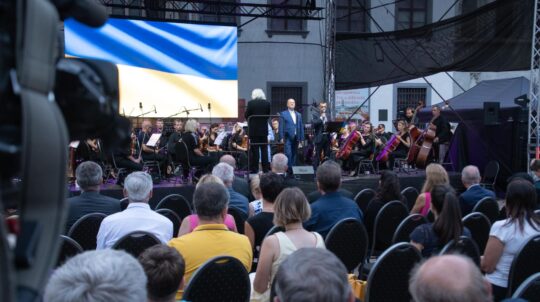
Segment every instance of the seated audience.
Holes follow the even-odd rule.
[[[80,218],[85,215],[96,212],[108,215],[121,211],[119,200],[106,196],[100,194],[100,186],[103,180],[101,167],[96,163],[92,161],[88,161],[80,164],[76,170],[76,181],[81,190],[81,194],[67,199],[68,209],[69,207],[66,228],[67,233],[73,224]]]
[[[233,207],[239,210],[244,214],[246,219],[248,216],[249,210],[249,202],[247,198],[234,190],[232,186],[234,178],[234,171],[233,167],[226,163],[219,163],[212,169],[212,174],[222,180],[223,183],[227,189],[229,197],[229,207]]]
[[[195,212],[199,218],[199,224],[192,233],[173,239],[169,242],[169,246],[177,249],[184,259],[186,267],[185,272],[185,281],[187,285],[194,272],[208,260],[214,257],[222,255],[227,255],[238,259],[245,267],[247,271],[250,271],[252,260],[252,249],[248,239],[246,236],[229,231],[224,222],[227,212],[229,200],[229,195],[226,188],[222,185],[217,183],[204,183],[196,188],[193,197],[193,201]],[[177,299],[181,299],[181,290],[177,295]],[[228,164],[222,164],[228,167]]]
[[[323,301],[342,302],[353,302],[355,299],[347,279],[347,269],[339,259],[331,252],[324,249],[308,248],[302,248],[288,256],[280,265],[274,280],[275,284],[275,297],[274,302],[284,302],[288,301],[301,302]]]
[[[423,257],[428,257],[442,249],[449,241],[456,240],[463,235],[471,238],[471,232],[463,226],[462,217],[457,198],[453,189],[447,185],[435,185],[431,192],[431,210],[435,218],[434,222],[421,225],[415,228],[410,236],[411,242],[422,254]]]
[[[262,212],[263,203],[262,198],[262,194],[260,188],[260,178],[258,174],[256,174],[250,178],[250,186],[251,192],[254,197],[255,200],[251,201],[249,205],[249,215],[250,217],[261,212]]]
[[[540,218],[534,214],[536,199],[536,192],[534,187],[530,182],[520,179],[516,179],[509,184],[507,188],[506,199],[506,207],[507,219],[498,221],[493,224],[490,231],[490,236],[487,243],[481,263],[482,270],[487,273],[486,278],[492,284],[495,301],[503,300],[507,291],[509,271],[513,260],[522,245],[531,237],[540,234]]]
[[[199,219],[197,214],[191,214],[184,218],[182,221],[178,235],[178,237],[182,236],[193,231],[199,224]],[[223,182],[217,177],[210,174],[206,174],[201,177],[198,182],[196,186],[197,187],[205,183],[218,183],[223,185]],[[229,214],[225,218],[224,223],[230,231],[237,232],[235,220],[233,216]]]
[[[79,254],[70,259],[59,268],[54,271],[45,288],[43,301],[48,302],[94,302],[98,301],[133,302],[147,302],[147,292],[146,288],[147,278],[143,269],[137,260],[125,251],[110,250],[89,251]]]
[[[173,224],[168,218],[151,210],[148,202],[152,196],[152,188],[153,184],[150,175],[144,172],[134,172],[126,177],[124,189],[124,196],[129,199],[129,205],[124,211],[108,216],[102,222],[97,237],[97,249],[110,248],[123,236],[135,231],[146,231],[155,235],[161,242],[166,243],[172,238],[173,232]]]
[[[263,241],[260,254],[258,267],[254,277],[252,296],[252,301],[267,301],[270,294],[271,284],[280,265],[290,254],[301,248],[308,247],[325,248],[324,240],[319,233],[306,231],[302,225],[310,216],[310,207],[304,195],[300,189],[296,188],[286,188],[277,196],[274,206],[274,224],[284,228],[286,232],[278,232],[268,237]]]
[[[495,199],[495,193],[480,186],[481,177],[479,172],[478,167],[471,165],[465,167],[462,171],[461,180],[466,189],[459,197],[460,205],[463,217],[470,213],[476,204],[482,199],[486,197],[490,197]]]
[[[419,302],[455,302],[459,301],[476,302],[488,302],[492,301],[491,286],[484,278],[481,272],[471,259],[467,257],[459,255],[444,255],[433,257],[418,265],[412,272],[409,284],[409,290],[414,301]]]
[[[338,191],[341,184],[341,168],[336,162],[330,161],[325,161],[318,169],[316,173],[317,186],[322,195],[318,200],[311,204],[311,218],[303,226],[310,231],[314,231],[325,237],[332,227],[341,220],[347,218],[354,218],[361,221],[363,216],[362,212],[355,202],[351,199],[342,196]]]
[[[535,187],[536,189],[540,189],[540,160],[536,159],[535,159],[531,161],[530,169],[534,182]]]
[[[283,177],[285,187],[290,187],[297,186],[297,183],[295,179],[287,173],[288,169],[288,159],[286,155],[282,153],[276,153],[272,158],[271,165],[271,171],[274,173]]]
[[[265,235],[274,226],[273,222],[274,214],[274,201],[283,189],[283,179],[274,173],[271,172],[260,175],[260,188],[262,193],[263,201],[262,211],[254,216],[250,217],[245,223],[245,234],[250,241],[253,251],[254,263],[251,270],[255,271],[256,270],[260,248]]]
[[[431,197],[430,192],[434,186],[439,185],[449,185],[449,178],[447,173],[443,166],[439,164],[433,163],[426,166],[426,179],[419,195],[411,211],[411,214],[420,214],[427,217],[431,207]]]
[[[148,302],[174,302],[177,291],[183,288],[183,279],[185,268],[184,260],[177,250],[166,245],[155,245],[145,250],[138,258],[147,276],[147,290]]]
[[[376,196],[368,204],[364,218],[364,222],[369,238],[372,238],[373,230],[374,225],[376,217],[380,210],[386,203],[397,200],[405,203],[405,200],[400,191],[400,186],[399,179],[395,172],[387,170],[382,171]]]
[[[244,196],[249,199],[251,197],[250,194],[250,187],[247,181],[243,178],[235,175],[234,178],[232,186],[233,190],[243,195]],[[233,167],[233,169],[237,169],[236,162],[236,161],[232,155],[226,154],[221,157],[219,162],[222,163],[226,163]]]

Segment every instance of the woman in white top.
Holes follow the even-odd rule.
[[[259,258],[259,262],[253,284],[252,297],[251,301],[269,301],[271,283],[281,262],[289,255],[301,248],[310,247],[325,248],[324,241],[320,234],[313,232],[309,232],[304,229],[302,223],[308,220],[311,214],[311,210],[308,202],[304,194],[300,189],[295,187],[284,189],[278,196],[274,205],[274,224],[285,228],[285,232],[279,232],[266,238],[263,242]]]
[[[507,291],[509,270],[513,260],[522,245],[531,237],[540,233],[540,218],[534,214],[536,203],[536,191],[533,185],[527,181],[522,179],[518,179],[511,182],[507,187],[506,206],[507,219],[495,222],[492,226],[490,232],[490,236],[482,258],[481,267],[483,271],[487,273],[486,278],[492,284],[494,300],[499,301],[505,298]]]

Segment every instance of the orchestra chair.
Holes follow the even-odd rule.
[[[158,203],[155,209],[156,211],[162,209],[167,209],[173,211],[178,217],[182,221],[186,217],[192,214],[193,212],[192,208],[190,204],[185,197],[179,194],[170,194],[161,199]]]
[[[401,242],[410,242],[410,235],[414,230],[417,227],[428,222],[426,218],[420,214],[411,214],[402,221],[398,226],[393,236],[392,243],[395,244]]]
[[[517,299],[519,298],[523,299],[527,301],[534,301],[540,297],[540,273],[535,273],[537,274],[532,275],[525,280],[516,290],[512,296],[513,299]]]
[[[412,187],[407,187],[401,191],[401,195],[405,197],[407,201],[407,207],[409,211],[413,208],[417,198],[419,196],[419,192],[416,188]]]
[[[78,254],[83,252],[83,248],[74,240],[68,236],[60,235],[60,239],[61,243],[60,249],[58,257],[56,264],[56,268],[62,265],[70,258]]]
[[[483,214],[479,212],[473,212],[464,217],[462,220],[463,225],[471,232],[471,236],[478,246],[480,252],[484,252],[487,242],[489,238],[489,234],[491,226],[491,223],[488,218]]]
[[[472,211],[473,212],[479,212],[483,214],[489,219],[491,224],[498,220],[499,214],[499,206],[497,202],[493,198],[489,197],[485,197],[478,201],[477,203],[474,207]]]
[[[179,140],[175,145],[175,151],[177,163],[176,161],[175,166],[175,172],[177,167],[182,172],[181,177],[183,183],[191,183],[195,179],[196,167],[191,166],[190,162],[189,153],[187,146],[183,140]]]
[[[157,209],[155,212],[160,214],[168,218],[173,224],[173,238],[175,238],[178,236],[179,228],[180,228],[182,219],[173,211],[169,209],[165,208],[161,208],[163,209]]]
[[[345,218],[332,227],[325,239],[326,248],[333,253],[340,259],[347,269],[348,273],[352,273],[357,267],[363,263],[366,257],[368,248],[368,237],[367,232],[362,222],[354,218]]]
[[[532,237],[526,242],[522,246],[514,258],[510,267],[508,279],[508,291],[507,296],[510,297],[515,292],[517,287],[521,284],[530,276],[536,273],[540,272],[540,251],[540,234]]]
[[[367,188],[362,190],[356,195],[354,199],[359,208],[363,211],[361,212],[365,214],[370,201],[376,196],[376,191],[370,188]]]
[[[80,218],[73,224],[68,233],[68,237],[72,238],[74,240],[85,250],[95,250],[97,245],[97,235],[102,221],[107,215],[100,213],[90,213]]]
[[[411,171],[409,167],[408,166],[408,162],[407,158],[396,158],[395,157],[393,170],[399,173],[400,172],[402,172],[406,174],[410,174]]]
[[[103,174],[108,176],[106,180],[109,180],[109,177],[112,173],[114,177],[116,181],[117,180],[119,179],[121,175],[127,176],[128,170],[125,168],[119,168],[116,163],[114,156],[114,155],[111,151],[111,160],[112,166],[107,165],[106,172],[105,171],[103,172],[107,174]]]
[[[148,248],[161,243],[157,237],[153,234],[145,231],[135,231],[125,235],[118,240],[111,248],[118,250],[123,250],[130,254],[136,258],[141,254]]]
[[[488,162],[483,172],[483,177],[481,182],[480,185],[485,188],[494,191],[496,181],[499,173],[500,167],[498,161],[493,160],[489,162]]]
[[[232,216],[235,220],[235,224],[237,229],[238,234],[244,234],[245,221],[248,220],[246,216],[243,212],[236,208],[231,206],[232,207],[228,207],[228,214]]]
[[[450,254],[454,254],[456,253],[464,255],[468,257],[480,268],[480,256],[481,258],[480,252],[476,243],[473,239],[465,236],[460,236],[458,240],[452,240],[447,243],[442,249],[438,255]]]

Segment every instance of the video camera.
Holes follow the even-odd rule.
[[[90,0],[0,0],[0,99],[2,108],[0,114],[0,207],[18,209],[20,233],[14,248],[7,244],[3,220],[0,227],[0,301],[38,301],[44,283],[56,261],[60,236],[65,224],[66,173],[68,141],[99,137],[107,146],[113,147],[129,143],[130,124],[128,120],[118,114],[118,72],[114,64],[101,61],[59,57],[58,40],[60,21],[71,17],[89,26],[98,27],[104,24],[107,19],[105,8]]]

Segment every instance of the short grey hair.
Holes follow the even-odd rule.
[[[80,163],[76,170],[76,181],[80,188],[85,192],[88,188],[98,186],[102,184],[102,168],[96,163],[92,161],[88,161]]]
[[[124,188],[127,193],[127,196],[130,202],[146,202],[149,200],[153,185],[151,177],[148,173],[144,172],[133,172],[127,176],[124,182]]]
[[[336,162],[332,161],[326,161],[318,167],[316,174],[316,178],[318,183],[321,190],[325,192],[335,192],[340,188],[341,184],[341,172],[342,174],[341,168]]]
[[[480,183],[481,179],[480,173],[478,168],[477,167],[473,165],[469,165],[469,166],[464,167],[461,174],[462,181],[464,184],[471,185]]]
[[[45,289],[44,302],[103,302],[107,301],[130,302],[146,302],[147,292],[146,288],[147,278],[141,265],[134,257],[123,251],[105,249],[84,252],[70,259],[53,273]]]
[[[219,163],[214,167],[212,171],[212,175],[216,176],[221,179],[226,186],[231,186],[234,179],[234,169],[229,164],[225,163]]]
[[[274,280],[275,284],[275,292],[280,301],[294,301],[298,302],[311,301],[348,301],[352,293],[347,278],[347,270],[342,262],[331,252],[325,249],[317,248],[301,248],[287,257],[280,265]]]
[[[413,269],[409,283],[409,290],[414,301],[419,302],[439,301],[442,302],[459,302],[463,301],[480,302],[484,302],[493,301],[488,288],[487,283],[479,269],[470,258],[460,255],[444,255],[432,257],[419,264]]]
[[[195,133],[197,129],[197,121],[193,119],[189,119],[185,122],[184,127],[184,131],[186,132],[190,132]]]
[[[233,156],[229,154],[224,154],[220,159],[220,163],[226,163],[230,165],[234,168],[236,168],[236,161]]]
[[[263,90],[259,88],[257,88],[253,90],[251,94],[251,99],[254,100],[260,99],[265,100],[266,100],[266,98],[265,94]]]
[[[224,185],[217,183],[204,183],[196,187],[193,197],[193,202],[196,214],[201,218],[212,219],[218,217],[222,212],[228,205],[229,199],[229,194],[226,189]]]
[[[277,153],[272,157],[271,166],[275,173],[285,173],[288,169],[288,158],[282,153]]]

